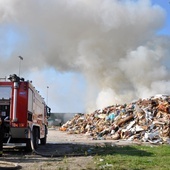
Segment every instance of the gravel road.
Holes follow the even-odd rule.
[[[138,141],[122,140],[92,140],[92,138],[83,134],[69,134],[66,132],[60,131],[59,128],[50,128],[48,132],[48,143],[56,143],[63,144],[67,143],[72,144],[102,144],[104,143],[114,145],[127,145],[138,144],[142,144]]]

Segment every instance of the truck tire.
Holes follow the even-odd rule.
[[[32,150],[31,143],[31,139],[28,139],[26,142],[26,146],[25,151],[27,152],[31,152]]]
[[[38,130],[39,129],[35,128],[33,130],[33,143],[34,149],[37,149],[39,141]]]
[[[45,145],[47,141],[47,128],[48,127],[44,126],[45,130],[45,134],[44,138],[42,138],[40,139],[40,143],[41,145]]]
[[[45,137],[41,139],[40,138],[40,143],[41,145],[45,145],[47,140],[47,136],[45,134]]]

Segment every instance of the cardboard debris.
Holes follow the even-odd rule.
[[[73,119],[66,122],[60,129],[62,131],[66,131],[70,134],[78,134],[82,133],[88,135],[95,140],[112,140],[125,139],[129,140],[154,143],[155,144],[170,143],[170,96],[166,95],[159,95],[146,99],[140,99],[137,101],[129,104],[119,105],[115,105],[107,107],[101,110],[97,110],[90,114],[76,114]]]

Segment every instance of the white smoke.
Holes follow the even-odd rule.
[[[170,38],[158,36],[156,33],[163,25],[165,20],[165,13],[162,8],[156,5],[152,5],[150,0],[83,0],[52,0],[48,1],[44,0],[11,0],[0,0],[0,36],[3,37],[0,41],[0,70],[6,70],[6,64],[9,68],[5,73],[13,71],[17,71],[16,56],[20,55],[24,56],[24,60],[23,64],[24,70],[29,70],[23,74],[34,73],[36,69],[38,75],[44,69],[53,68],[61,72],[75,72],[83,74],[87,82],[87,92],[79,91],[81,97],[85,98],[86,108],[100,108],[114,103],[127,102],[140,97],[145,97],[159,93],[170,93],[169,85],[170,81],[169,66]],[[11,32],[15,37],[15,41],[11,44],[7,41],[2,41],[8,37],[7,32]],[[58,88],[58,84],[53,84],[53,89]],[[69,94],[65,94],[65,98],[73,94]],[[51,80],[55,81],[54,76]]]

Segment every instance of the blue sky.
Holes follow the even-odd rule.
[[[87,112],[119,101],[119,95],[130,100],[134,97],[143,97],[144,95],[141,90],[151,94],[158,92],[168,92],[167,87],[169,84],[169,70],[164,70],[164,66],[169,62],[168,51],[168,44],[166,49],[160,52],[158,47],[162,42],[158,37],[163,35],[169,42],[170,34],[170,4],[168,0],[151,0],[151,6],[147,4],[148,0],[140,1],[139,6],[135,6],[132,2],[129,7],[111,0],[107,0],[103,1],[99,0],[90,1],[76,0],[51,1],[51,4],[43,5],[44,1],[37,2],[31,1],[26,2],[20,1],[0,0],[0,57],[1,77],[8,76],[8,74],[18,73],[20,60],[17,56],[21,56],[25,59],[21,63],[21,75],[27,79],[32,80],[34,85],[54,112]],[[167,56],[164,60],[164,62],[168,61],[165,65],[161,66],[156,59],[154,63],[159,69],[160,76],[154,77],[156,70],[151,70],[148,68],[142,68],[140,63],[133,64],[131,60],[134,54],[139,57],[139,61],[145,63],[141,57],[141,54],[151,56],[156,54],[162,57],[165,52]],[[155,78],[153,82],[147,77],[145,82],[137,79],[140,72],[131,70],[132,65],[124,69],[124,67],[129,61],[134,67],[139,64],[139,68],[147,70],[148,74]],[[163,81],[166,81],[164,90],[158,88]],[[124,19],[126,11],[130,19],[129,23]],[[152,30],[156,30],[156,38],[152,38],[153,34]],[[137,74],[131,79],[132,72]],[[121,73],[117,65],[122,66]],[[148,50],[149,46],[156,51]],[[163,10],[156,9],[159,5]],[[141,10],[149,14],[146,16]],[[114,55],[115,63],[111,57]],[[154,42],[159,43],[154,46]],[[132,23],[132,27],[128,25]],[[147,74],[144,72],[142,76]],[[132,91],[136,91],[132,95]],[[124,40],[125,35],[127,40]],[[164,12],[166,16],[164,19]],[[141,82],[139,84],[134,82]],[[134,27],[133,31],[130,30]],[[152,63],[149,67],[153,66]]]
[[[152,0],[153,5],[154,4],[158,4],[160,6],[165,10],[166,14],[166,21],[163,28],[158,32],[161,34],[170,35],[170,1],[168,0]]]

